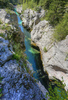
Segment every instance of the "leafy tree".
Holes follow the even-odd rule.
[[[60,22],[55,28],[56,28],[54,35],[54,39],[55,38],[58,40],[63,40],[68,34],[68,13],[65,13],[64,17],[63,15],[63,20],[61,21]]]
[[[9,2],[8,0],[0,0],[0,6],[2,7],[6,6],[6,8]]]
[[[63,17],[65,8],[64,9],[65,3],[65,1],[63,0],[53,0],[49,7],[49,12],[48,10],[47,19],[51,22],[49,23],[53,25],[53,26],[58,24],[59,22],[62,18]]]

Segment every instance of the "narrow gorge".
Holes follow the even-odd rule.
[[[6,0],[4,1],[0,0],[0,100],[68,100],[68,1],[66,0],[50,0],[52,1],[46,0]]]
[[[22,20],[22,24],[28,29],[29,29],[33,30],[31,32],[31,36],[32,44],[36,44],[39,48],[41,53],[42,60],[44,72],[48,71],[47,72],[50,80],[51,78],[53,81],[53,77],[54,77],[60,80],[61,82],[63,77],[63,79],[65,84],[66,84],[65,88],[67,91],[68,87],[68,57],[67,59],[68,53],[67,55],[68,49],[68,36],[63,40],[59,42],[56,42],[53,38],[54,28],[50,25],[48,21],[44,20],[45,21],[40,21],[40,17],[43,17],[44,16],[46,12],[42,9],[40,7],[40,12],[37,12],[30,9],[25,10],[23,14],[21,15],[20,16]]]

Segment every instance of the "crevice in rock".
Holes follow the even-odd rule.
[[[60,71],[66,73],[64,74],[68,73],[68,70],[60,68],[59,66],[55,65],[49,65],[53,67],[52,68],[56,71]]]
[[[43,85],[44,85],[47,90],[48,90],[49,85],[48,87],[49,83],[49,80],[47,71],[46,73],[45,71],[44,73],[43,66],[41,58],[41,53],[37,54],[36,54],[35,58],[36,58],[37,65],[37,69],[39,70],[39,79]],[[32,47],[40,52],[40,50],[38,46],[36,46],[32,45]]]

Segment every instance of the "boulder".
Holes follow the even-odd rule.
[[[17,25],[18,24],[17,17],[17,16],[13,10],[11,10],[5,9],[7,10],[3,9],[0,9],[0,16],[1,14],[0,19],[3,23],[3,24],[7,23]]]
[[[10,16],[9,13],[7,16],[7,11],[6,13],[5,9],[0,9],[0,19],[4,22],[2,23],[7,23],[11,20],[9,20]]]

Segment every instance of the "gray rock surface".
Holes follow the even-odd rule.
[[[7,16],[7,11],[6,13],[5,9],[0,9],[0,19],[4,22],[2,23],[7,23],[11,20],[9,20],[10,16],[9,13]]]
[[[47,95],[46,94],[47,91],[44,87],[43,90],[40,89],[38,84],[34,81],[34,78],[27,73],[24,67],[23,69],[21,66],[21,63],[19,63],[15,60],[12,60],[12,56],[14,52],[13,51],[12,45],[8,43],[10,42],[9,41],[4,39],[3,37],[0,37],[0,74],[2,78],[3,76],[2,82],[0,82],[0,89],[2,88],[3,90],[2,91],[3,95],[1,99],[0,97],[0,100],[44,100],[42,99],[47,100],[44,95]],[[7,17],[6,16],[7,12],[6,14],[5,9],[1,9],[0,12],[0,16],[1,14],[0,18],[3,22],[4,23],[9,23],[9,21],[12,22],[15,22],[15,25],[17,23],[16,18],[18,17],[15,17],[15,14],[13,14],[10,16],[9,17],[7,22],[6,19]],[[28,63],[30,62],[27,62],[27,67],[31,69],[28,70],[34,70],[30,67],[32,66]],[[0,29],[0,34],[3,33],[4,33],[4,35],[6,34],[5,30]],[[11,26],[11,29],[15,28],[11,25],[10,26]],[[45,94],[42,94],[44,93],[42,91],[43,91],[45,91]],[[13,31],[15,32],[14,29]],[[42,85],[40,84],[41,87]],[[13,20],[15,19],[15,21]],[[14,19],[13,18],[14,16]],[[11,21],[10,20],[11,18]],[[6,37],[7,39],[7,36]]]
[[[40,22],[40,18],[45,16],[45,10],[41,9],[39,13],[35,11],[30,9],[26,9],[22,15],[20,16],[22,20],[23,25],[28,29],[30,29],[34,27],[34,26]]]
[[[3,39],[5,38],[0,37],[0,63],[1,61],[0,66],[0,71],[1,77],[3,77],[2,83],[1,83],[3,90],[4,91],[2,91],[4,95],[1,99],[2,100],[28,100],[26,99],[31,100],[43,100],[41,99],[47,100],[44,95],[41,91],[37,83],[35,83],[33,78],[22,68],[21,67],[19,63],[18,64],[16,60],[12,60],[10,59],[12,55],[11,51],[8,46],[9,43],[8,40]],[[2,60],[2,56],[3,54],[3,58]],[[46,90],[45,90],[46,92],[48,91]],[[8,59],[9,61],[6,60]],[[27,65],[29,66],[28,63]],[[1,65],[2,64],[4,65]]]
[[[13,54],[12,53],[8,48],[8,44],[9,44],[8,40],[4,40],[1,36],[0,39],[0,68],[2,64],[3,64],[10,59],[11,59],[11,58]]]
[[[28,100],[26,99],[31,100],[37,100],[45,98],[44,97],[42,93],[37,85],[32,78],[28,73],[21,72],[21,68],[18,72],[19,66],[15,60],[10,60],[10,61],[5,63],[4,66],[0,67],[0,72],[2,77],[4,77],[3,81],[2,79],[3,89],[3,94],[5,94],[3,98],[5,98],[5,100]],[[42,94],[43,97],[41,97]]]
[[[67,90],[68,88],[68,37],[67,35],[66,39],[61,41],[57,43],[53,41],[53,37],[52,35],[54,31],[54,29],[49,25],[48,21],[44,21],[46,20],[39,22],[33,29],[31,33],[31,38],[34,43],[36,43],[36,44],[40,49],[42,57],[42,61],[44,66],[42,67],[44,67],[44,71],[46,70],[48,73],[50,79],[53,79],[53,76],[60,80],[62,80],[62,76],[64,81],[64,82],[66,85],[65,89]],[[44,48],[46,48],[47,52],[44,51]]]
[[[0,9],[0,19],[3,23],[3,25],[6,23],[15,24],[13,25],[18,25],[17,17],[14,11],[12,10],[4,9]]]
[[[17,7],[16,5],[16,9],[19,14],[23,13],[22,12],[22,5],[18,5]]]

